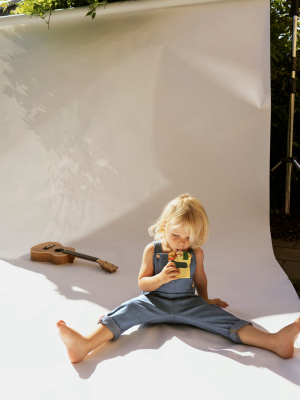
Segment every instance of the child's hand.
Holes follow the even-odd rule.
[[[176,269],[175,263],[171,262],[169,262],[163,269],[160,273],[160,277],[162,284],[165,284],[171,281],[179,279],[180,271],[177,267]]]
[[[225,308],[230,305],[225,302],[219,299],[209,299],[207,302],[211,304],[214,304],[222,308]]]

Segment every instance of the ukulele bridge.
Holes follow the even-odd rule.
[[[45,250],[51,248],[55,246],[56,245],[53,244],[49,245],[43,248],[43,250]]]

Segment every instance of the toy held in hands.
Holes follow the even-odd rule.
[[[174,262],[176,267],[180,269],[180,273],[179,278],[190,278],[190,265],[192,256],[189,252],[185,252],[180,251],[176,252],[170,252],[168,255],[168,262]]]

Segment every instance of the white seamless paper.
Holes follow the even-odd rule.
[[[294,321],[299,312],[299,300],[288,278],[275,259],[272,248],[269,224],[270,76],[269,2],[265,0],[209,1],[140,0],[98,7],[96,19],[85,17],[88,7],[52,12],[49,31],[44,21],[24,15],[0,18],[1,123],[0,170],[1,194],[0,198],[1,314],[3,320],[0,369],[3,380],[0,391],[5,399],[95,399],[104,396],[114,399],[157,399],[205,396],[210,399],[230,399],[236,391],[246,399],[255,398],[281,399],[286,393],[299,395],[299,340],[293,360],[285,360],[266,350],[234,343],[220,336],[188,326],[163,324],[134,327],[125,333],[115,342],[106,343],[78,364],[70,364],[54,323],[60,319],[83,334],[94,328],[100,316],[141,293],[137,281],[144,247],[151,241],[147,229],[158,217],[166,203],[179,194],[187,192],[201,200],[210,220],[210,237],[203,247],[209,297],[223,299],[229,303],[227,311],[269,332],[275,332]],[[52,239],[79,252],[101,258],[120,266],[115,274],[106,274],[93,263],[78,259],[72,264],[61,266],[30,261],[30,247]]]

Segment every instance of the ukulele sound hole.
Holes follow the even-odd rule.
[[[59,249],[61,248],[53,250],[56,252],[61,252],[65,250],[63,249]]]

